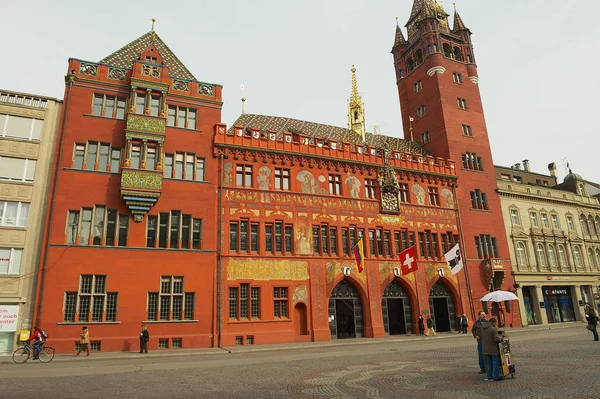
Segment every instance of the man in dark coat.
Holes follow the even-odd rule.
[[[146,326],[142,323],[142,330],[140,334],[140,352],[138,353],[148,353],[148,349],[149,333]]]
[[[497,322],[496,318],[492,318],[487,322],[482,322],[482,352],[485,357],[486,355],[487,363],[487,375],[486,382],[491,380],[498,381],[502,379],[499,374],[500,358],[499,344],[502,340],[499,334],[496,326]]]
[[[474,322],[471,331],[473,336],[477,341],[477,346],[479,362],[479,374],[485,373],[485,366],[483,354],[482,352],[481,331],[479,331],[482,327],[482,323],[486,321],[486,313],[480,310],[479,315],[479,319]]]

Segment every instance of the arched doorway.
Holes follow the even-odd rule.
[[[393,280],[384,290],[382,298],[382,311],[385,333],[390,335],[405,334],[412,332],[412,324],[413,319],[411,302],[405,289],[397,280]]]
[[[453,331],[455,328],[456,313],[454,299],[447,286],[439,279],[432,287],[429,294],[429,303],[431,315],[436,327],[436,331],[441,332]]]
[[[305,303],[297,303],[295,306],[294,318],[294,322],[295,332],[296,336],[308,335],[307,322],[307,309]]]
[[[340,338],[338,339],[361,337],[363,336],[363,313],[362,302],[356,289],[346,280],[341,280],[333,290],[330,297],[328,306],[329,324],[332,338]]]

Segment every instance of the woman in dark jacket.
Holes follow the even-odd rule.
[[[599,341],[599,337],[597,329],[598,319],[594,310],[592,307],[588,307],[587,314],[588,326],[588,330],[592,331],[594,337],[594,341]]]
[[[420,315],[418,321],[419,334],[420,336],[424,336],[425,327],[424,324],[424,320],[422,315]]]

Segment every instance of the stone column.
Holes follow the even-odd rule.
[[[531,300],[533,301],[533,309],[536,315],[536,319],[539,324],[548,324],[548,320],[546,310],[540,307],[540,302],[544,301],[541,285],[536,285],[534,290],[529,290],[532,296]]]
[[[581,305],[579,305],[579,301],[583,301],[581,293],[581,285],[575,285],[570,287],[571,298],[573,302],[573,307],[576,321],[586,321],[584,310],[584,307]]]
[[[522,326],[528,325],[527,324],[527,320],[526,311],[524,303],[524,299],[522,287],[518,287],[517,290],[516,294],[519,298],[520,300],[518,301],[521,319]],[[536,318],[537,320],[537,315]]]
[[[144,114],[146,115],[150,115],[151,101],[152,98],[151,93],[152,90],[151,89],[147,89],[147,92],[145,98],[145,103]]]
[[[163,155],[162,150],[163,144],[164,143],[160,142],[157,144],[156,153],[155,170],[159,171],[163,171]]]
[[[161,92],[160,104],[159,115],[160,117],[165,118],[167,114],[167,101],[166,103],[167,94],[164,90],[163,92]]]
[[[135,112],[136,96],[137,92],[136,94],[137,87],[133,86],[131,88],[131,92],[129,104],[129,112],[133,113]]]

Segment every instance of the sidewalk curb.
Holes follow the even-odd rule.
[[[422,338],[418,335],[407,335],[400,338],[382,338],[366,339],[362,341],[347,340],[340,342],[329,341],[323,342],[309,342],[298,345],[294,343],[284,344],[275,347],[271,346],[258,346],[254,347],[242,346],[215,348],[206,348],[197,350],[189,350],[185,352],[169,351],[157,351],[144,355],[134,352],[123,353],[115,356],[111,356],[112,352],[105,353],[94,356],[77,358],[73,355],[61,354],[56,356],[53,362],[74,362],[81,361],[85,358],[85,361],[118,360],[148,358],[157,359],[165,357],[174,357],[220,355],[237,354],[276,351],[310,349],[314,349],[328,347],[341,347],[369,345],[391,343],[400,343],[426,339],[430,341],[444,339],[458,338],[456,333],[441,333],[434,337],[426,337]],[[585,324],[580,322],[572,322],[574,323],[552,326],[546,325],[534,326],[530,326],[514,329],[507,329],[508,334],[520,333],[541,330],[551,330],[575,328]],[[15,364],[12,359],[12,355],[0,356],[0,364]],[[469,334],[459,334],[459,337],[465,336],[469,337]]]

